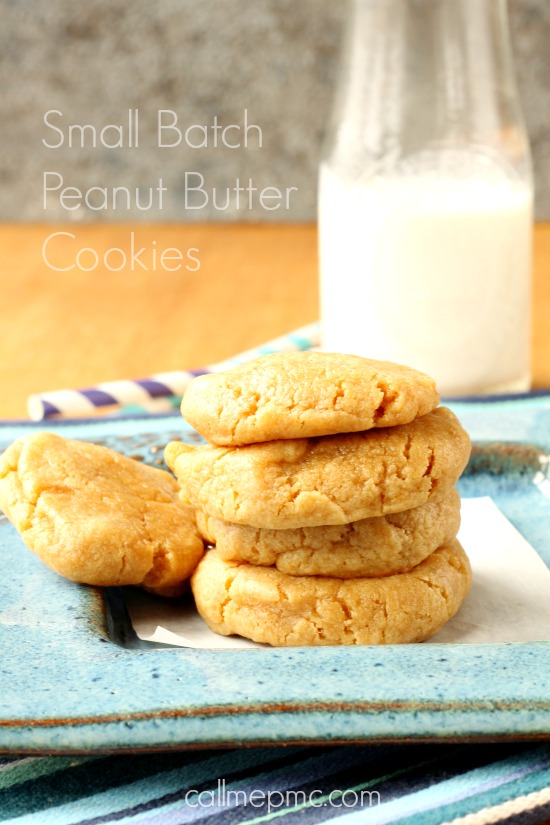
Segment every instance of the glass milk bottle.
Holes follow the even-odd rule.
[[[531,244],[532,240],[532,182],[529,149],[515,83],[505,0],[355,0],[350,18],[332,126],[320,170],[319,207],[322,348],[408,364],[431,374],[446,395],[521,391],[529,388]]]

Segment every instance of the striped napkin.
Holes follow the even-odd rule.
[[[550,744],[524,742],[516,744],[455,744],[325,747],[252,748],[110,756],[0,758],[0,822],[22,825],[96,825],[115,822],[124,825],[181,825],[200,822],[215,825],[270,823],[284,825],[310,825],[327,822],[336,825],[382,825],[389,822],[404,825],[527,825],[550,822]]]
[[[314,323],[272,340],[258,347],[248,350],[222,362],[192,370],[161,373],[140,379],[128,379],[103,383],[87,388],[58,390],[31,395],[27,402],[28,413],[31,420],[40,421],[48,418],[88,416],[97,414],[164,413],[179,407],[183,393],[191,380],[199,375],[216,372],[221,372],[265,354],[284,351],[306,350],[319,345],[319,323]]]

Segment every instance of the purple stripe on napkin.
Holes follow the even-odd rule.
[[[49,401],[42,399],[43,413],[43,417],[48,417],[60,414],[61,410]]]
[[[172,392],[171,388],[161,382],[150,379],[142,379],[134,382],[141,387],[153,398],[158,398],[170,396]]]
[[[91,388],[89,389],[84,389],[79,391],[79,394],[85,397],[96,407],[116,405],[119,405],[119,400],[112,395],[99,389]]]
[[[313,323],[252,349],[219,363],[191,370],[174,370],[135,380],[121,380],[101,383],[98,387],[73,390],[63,390],[31,395],[27,402],[30,419],[37,421],[56,415],[68,416],[89,412],[83,399],[96,408],[137,404],[146,405],[151,402],[142,396],[145,392],[156,405],[163,398],[171,399],[181,396],[193,378],[207,374],[220,372],[249,361],[267,351],[274,352],[309,348],[319,344],[319,323]]]

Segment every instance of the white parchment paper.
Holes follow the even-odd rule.
[[[458,536],[471,561],[473,576],[472,590],[458,613],[429,643],[493,643],[550,640],[550,570],[534,549],[507,519],[489,497],[462,500],[462,525]],[[190,600],[185,604],[154,598],[132,589],[125,598],[134,629],[139,639],[183,647],[209,649],[236,649],[264,647],[238,636],[222,637],[210,631],[196,611]]]

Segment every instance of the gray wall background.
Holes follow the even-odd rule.
[[[0,219],[29,221],[84,220],[310,220],[315,218],[317,166],[323,134],[331,104],[332,87],[346,3],[327,0],[92,0],[83,3],[68,0],[0,0],[1,24],[0,31]],[[519,84],[534,156],[538,219],[550,219],[550,0],[509,0]],[[176,109],[180,125],[211,122],[215,114],[223,124],[240,123],[246,107],[251,121],[262,126],[264,148],[195,150],[182,146],[169,150],[156,147],[156,110]],[[156,187],[160,175],[166,188],[163,209],[65,212],[54,195],[43,210],[42,190],[44,170],[62,173],[65,184],[87,189],[92,186]],[[184,209],[182,196],[185,171],[201,171],[208,188],[234,186],[237,176],[258,186],[297,187],[289,211]],[[56,137],[43,123],[44,111],[57,108],[63,112],[63,123],[124,123],[131,107],[140,108],[140,149],[46,149],[40,141]]]

